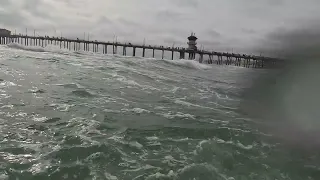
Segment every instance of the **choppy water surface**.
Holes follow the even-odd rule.
[[[256,121],[242,115],[238,109],[243,90],[251,85],[251,79],[262,70],[199,64],[192,61],[180,60],[176,61],[166,60],[147,59],[55,50],[29,50],[3,46],[0,50],[0,179],[17,179],[21,180],[34,179],[44,180],[77,179],[138,180],[149,179],[210,180],[243,180],[252,179],[256,180],[293,179],[319,179],[319,159],[316,154],[304,153],[283,146],[269,135],[259,131],[256,127]]]

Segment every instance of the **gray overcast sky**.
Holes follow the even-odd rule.
[[[204,49],[212,49],[218,51],[231,51],[231,47],[236,52],[247,52],[261,44],[268,42],[272,33],[279,31],[288,31],[293,30],[302,26],[307,26],[320,19],[320,0],[0,0],[0,26],[18,32],[25,32],[25,28],[29,28],[29,34],[33,34],[33,29],[35,29],[39,35],[53,35],[56,28],[56,35],[60,36],[61,30],[64,36],[83,37],[84,32],[90,32],[92,39],[107,40],[112,41],[114,34],[118,35],[118,41],[128,41],[142,43],[144,38],[148,44],[178,45],[186,46],[186,38],[193,30],[199,38],[198,45],[204,45]]]

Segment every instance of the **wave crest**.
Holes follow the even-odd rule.
[[[212,67],[208,65],[204,64],[200,64],[199,62],[192,60],[160,60],[168,64],[184,68],[194,69],[201,70],[211,69]]]
[[[7,45],[9,47],[15,49],[30,51],[37,52],[45,52],[45,49],[41,47],[30,46],[26,46],[20,45],[16,43],[11,43]]]

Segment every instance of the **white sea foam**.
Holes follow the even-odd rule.
[[[4,81],[0,83],[0,86],[8,87],[12,86],[16,86],[18,85],[13,82],[9,81]]]
[[[3,108],[13,109],[14,106],[9,104],[10,105],[4,105],[0,107]]]
[[[128,143],[131,147],[136,147],[134,148],[142,149],[143,147],[144,146],[136,141],[132,141]]]
[[[200,70],[211,69],[212,67],[212,66],[204,64],[200,64],[199,62],[192,60],[185,60],[181,59],[179,60],[163,60],[164,62],[174,65],[186,68],[196,69]]]
[[[62,86],[66,88],[72,88],[76,89],[81,88],[85,88],[79,84],[75,83],[66,83],[64,84],[52,84],[58,86]]]
[[[113,140],[118,143],[126,145],[129,145],[131,147],[136,148],[140,150],[143,149],[143,145],[136,141],[129,141],[129,142],[124,140],[124,137],[116,135],[114,135],[112,136],[107,139],[112,140]]]
[[[223,139],[215,138],[215,141],[219,143],[228,144],[230,144],[238,147],[239,148],[246,150],[250,150],[255,146],[253,145],[245,145],[238,141],[239,142],[230,141],[232,140],[227,141],[221,140]]]
[[[106,179],[109,180],[118,180],[118,178],[116,176],[112,175],[109,173],[105,172],[104,174]]]
[[[32,119],[33,121],[42,122],[46,121],[48,118],[46,117],[40,117],[34,116]]]
[[[57,110],[64,112],[68,111],[70,107],[76,106],[73,104],[50,104],[51,107],[53,107]]]
[[[175,177],[177,175],[171,170],[167,173],[169,174],[163,174],[159,172],[156,173],[148,176],[146,179],[147,180],[151,180],[166,179],[171,179]]]
[[[147,140],[151,141],[155,141],[159,139],[158,137],[154,136],[150,137],[146,137]]]
[[[11,43],[7,45],[7,46],[11,48],[23,50],[37,52],[45,52],[45,49],[41,47],[37,46],[25,46],[15,43]]]
[[[10,177],[5,174],[0,174],[0,179],[3,180],[8,180],[9,178]]]
[[[131,109],[121,109],[122,112],[133,112],[137,114],[148,113],[150,113],[150,111],[145,109],[139,108],[135,108]]]
[[[181,99],[178,99],[174,100],[174,103],[190,107],[195,107],[202,108],[206,109],[219,110],[219,109],[208,107],[195,104],[185,101],[179,100]]]
[[[169,119],[180,118],[184,118],[195,119],[195,116],[190,114],[179,112],[175,113],[171,112],[166,112],[168,113],[157,113],[160,115],[164,117]]]
[[[202,175],[206,174],[207,176],[211,176],[212,179],[219,179],[228,180],[232,180],[232,177],[228,177],[225,175],[219,172],[217,168],[207,163],[203,163],[199,164],[193,163],[194,164],[190,164],[178,170],[176,174],[179,178],[179,179],[184,178],[193,178],[189,176],[192,175],[190,176],[194,175],[195,177],[197,176],[197,172],[201,173]],[[193,179],[195,179],[194,177]]]
[[[180,88],[181,87],[179,87],[174,87],[173,89],[168,92],[176,93]]]

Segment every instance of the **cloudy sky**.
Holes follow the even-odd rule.
[[[33,34],[34,28],[39,35],[60,35],[80,38],[84,37],[84,32],[89,33],[91,39],[112,41],[115,34],[119,41],[126,41],[142,43],[145,37],[146,43],[167,45],[186,46],[186,38],[193,30],[199,38],[198,44],[206,49],[220,51],[248,52],[257,47],[277,40],[275,33],[280,32],[289,32],[302,27],[306,27],[320,20],[320,0],[315,0],[0,0],[0,27],[23,33],[28,29],[28,34]]]

